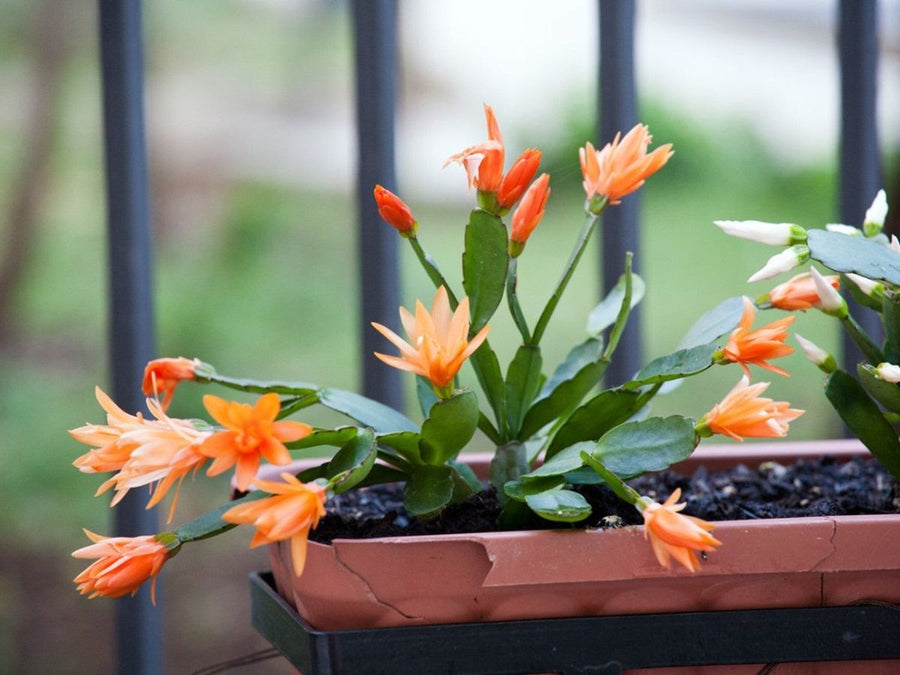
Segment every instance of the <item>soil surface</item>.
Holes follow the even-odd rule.
[[[712,521],[813,516],[900,513],[900,489],[890,475],[872,458],[857,458],[840,464],[827,457],[819,461],[801,461],[789,467],[770,462],[753,469],[740,465],[729,471],[710,473],[701,468],[690,478],[668,470],[629,481],[640,493],[662,502],[677,488],[682,488],[681,501],[688,503],[684,513]],[[477,493],[464,502],[448,506],[436,517],[428,519],[414,518],[403,509],[402,484],[393,484],[359,489],[335,496],[328,504],[328,512],[310,534],[311,539],[325,543],[337,538],[360,538],[497,531],[501,507],[493,488]],[[529,529],[562,528],[600,528],[642,523],[642,518],[636,509],[618,499],[604,486],[582,486],[577,488],[593,507],[589,519],[572,524],[550,522],[533,516],[521,526]]]

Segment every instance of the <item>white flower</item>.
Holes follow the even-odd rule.
[[[809,248],[803,245],[796,245],[790,247],[770,258],[767,262],[765,266],[753,274],[747,281],[750,282],[772,278],[783,272],[793,269],[808,260],[809,256]]]
[[[888,210],[888,206],[885,191],[881,188],[876,195],[872,204],[866,212],[863,224],[863,229],[868,237],[874,236],[882,230]]]
[[[818,307],[827,314],[841,318],[845,318],[848,314],[846,303],[839,293],[814,267],[810,267],[810,271],[813,278],[817,293],[819,297],[819,303]]]
[[[795,333],[794,336],[799,344],[807,359],[814,364],[827,373],[834,372],[837,368],[837,364],[835,358],[829,353],[812,342]]]
[[[806,241],[806,231],[798,225],[789,223],[770,223],[752,220],[742,221],[718,220],[713,222],[729,235],[771,245],[785,246]]]
[[[844,275],[851,280],[860,290],[864,294],[869,297],[880,298],[883,296],[884,289],[884,285],[880,283],[854,273],[849,273],[849,272]]]
[[[900,241],[895,235],[891,235],[890,248],[896,252],[900,252]]]
[[[882,362],[875,369],[877,375],[883,380],[889,382],[896,383],[900,382],[900,366],[886,362]]]
[[[855,227],[843,224],[831,223],[830,224],[826,224],[825,229],[830,232],[842,234],[849,236],[862,236],[863,232],[859,229]]]

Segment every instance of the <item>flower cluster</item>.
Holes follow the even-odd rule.
[[[888,211],[886,193],[880,189],[858,227],[842,224],[828,224],[822,229],[807,229],[792,223],[772,223],[757,221],[715,221],[727,234],[767,245],[785,247],[749,278],[749,282],[770,279],[810,262],[808,271],[800,272],[759,297],[756,302],[759,307],[804,312],[812,309],[837,319],[859,351],[860,358],[853,374],[840,368],[836,359],[824,349],[799,335],[794,336],[807,358],[826,374],[825,394],[846,425],[893,475],[900,480],[900,443],[894,426],[900,417],[900,335],[897,328],[900,305],[900,241],[893,235],[889,238],[882,232]],[[883,337],[867,332],[862,325],[880,325]],[[868,313],[876,315],[877,321],[858,321],[856,317]],[[860,307],[852,312],[841,290]],[[835,273],[825,274],[813,265],[813,261]],[[778,321],[791,322],[796,316],[792,315]]]
[[[757,307],[747,298],[730,300],[702,317],[690,332],[690,342],[651,362],[620,387],[604,387],[601,380],[643,286],[626,256],[621,280],[591,315],[586,334],[554,369],[544,372],[541,340],[604,211],[638,189],[672,157],[671,144],[651,149],[650,129],[640,124],[597,150],[589,141],[578,151],[584,190],[584,221],[571,253],[540,312],[530,321],[517,293],[518,261],[546,215],[551,176],[540,172],[541,151],[529,147],[506,169],[506,148],[494,110],[485,105],[487,139],[452,155],[446,162],[461,164],[477,198],[463,235],[462,292],[453,288],[419,238],[426,233],[401,197],[378,184],[373,194],[378,213],[410,246],[436,291],[430,309],[418,300],[413,313],[401,307],[399,321],[406,338],[381,323],[372,324],[400,353],[374,355],[388,366],[415,374],[422,422],[352,392],[308,384],[249,380],[225,376],[198,359],[164,358],[148,363],[142,383],[150,416],[123,411],[99,389],[96,394],[107,421],[74,429],[71,436],[91,449],[73,462],[83,473],[113,473],[100,486],[98,494],[114,488],[113,506],[135,487],[149,486],[151,508],[175,488],[169,515],[171,522],[184,477],[204,470],[211,477],[231,471],[240,499],[165,533],[129,538],[88,535],[94,543],[73,555],[96,560],[75,579],[81,593],[114,597],[134,592],[183,546],[245,524],[256,528],[250,546],[289,541],[295,575],[303,573],[309,534],[318,524],[332,495],[381,480],[405,481],[404,504],[410,515],[427,518],[485,488],[459,459],[478,433],[495,447],[489,480],[504,504],[501,518],[507,527],[534,514],[552,521],[579,522],[592,511],[577,487],[600,481],[642,515],[653,553],[664,567],[673,559],[692,572],[698,565],[697,553],[709,553],[722,543],[711,536],[712,524],[683,514],[678,490],[661,504],[632,490],[625,479],[688,458],[702,438],[716,434],[732,438],[784,436],[801,411],[762,395],[769,383],[748,383],[752,366],[787,375],[771,362],[793,351],[785,342],[793,316],[754,328]],[[648,405],[664,383],[737,363],[744,375],[731,392],[698,420],[688,416],[653,417]],[[202,398],[209,421],[172,418],[167,412],[181,383],[218,386],[256,397],[248,402],[207,394]],[[816,298],[805,278],[770,294],[770,305],[836,311],[834,298],[823,298],[820,286],[838,283],[813,277]],[[490,325],[504,299],[521,342],[505,369],[489,341]],[[261,466],[287,467],[295,450],[332,448],[330,459],[297,474],[285,467],[277,481],[260,475]],[[286,418],[317,404],[350,418],[352,424],[324,429]],[[795,226],[779,227],[778,240],[798,245],[802,235]],[[461,384],[461,369],[469,363],[481,393]],[[649,437],[665,438],[656,450],[642,441]],[[731,224],[734,233],[762,230]],[[900,377],[886,366],[881,377]]]

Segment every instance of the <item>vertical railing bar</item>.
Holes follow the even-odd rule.
[[[386,367],[371,356],[372,352],[384,350],[385,345],[370,325],[371,320],[396,327],[399,292],[398,237],[392,229],[380,220],[371,194],[376,182],[396,192],[395,159],[395,114],[397,58],[397,15],[396,0],[356,0],[352,3],[356,56],[356,100],[358,147],[358,179],[357,187],[359,270],[361,305],[362,389],[365,395],[395,407],[402,407],[403,397],[400,372]]]
[[[100,0],[99,7],[105,150],[110,303],[108,328],[113,397],[124,410],[135,411],[144,406],[139,386],[144,365],[153,356],[154,344],[148,194],[144,126],[142,33],[140,0]],[[161,606],[152,607],[149,593],[145,590],[133,597],[116,600],[116,637],[118,672],[124,675],[146,675],[163,672]],[[135,491],[122,500],[115,509],[115,532],[122,537],[155,533],[157,525],[155,513],[145,510],[146,494]]]
[[[877,0],[839,0],[838,48],[840,64],[840,140],[839,211],[841,222],[860,227],[866,211],[881,184],[881,161],[878,142],[877,125],[877,71],[878,67]],[[843,366],[850,372],[855,372],[861,354],[846,334],[843,340]],[[854,315],[870,335],[877,337],[882,334],[879,316],[865,309]]]
[[[612,140],[617,131],[627,132],[637,121],[637,105],[634,60],[635,0],[599,0],[599,106],[598,143],[603,144]],[[634,270],[639,269],[639,192],[625,197],[621,204],[607,209],[602,218],[602,290],[604,295],[614,287],[623,271],[626,251],[634,253]],[[639,308],[634,308],[614,360],[606,372],[607,385],[616,385],[628,380],[641,367],[642,349],[642,332]]]

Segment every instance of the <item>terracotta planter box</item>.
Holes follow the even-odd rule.
[[[325,631],[381,627],[697,611],[827,607],[869,602],[900,604],[900,515],[795,518],[717,522],[716,537],[725,543],[693,574],[679,568],[668,571],[659,566],[639,526],[612,530],[528,531],[334,541],[331,546],[310,542],[305,573],[298,579],[292,575],[289,545],[271,545],[270,557],[277,588],[310,627]],[[740,462],[754,466],[767,459],[789,464],[799,458],[829,453],[845,458],[866,452],[856,441],[816,442],[718,446],[699,450],[679,468],[687,472],[701,463],[713,471]]]

